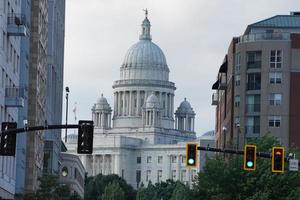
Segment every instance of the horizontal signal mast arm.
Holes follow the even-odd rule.
[[[63,129],[67,128],[68,129],[73,129],[78,128],[81,126],[77,124],[69,124],[67,125],[53,125],[41,126],[27,127],[15,129],[6,130],[1,132],[2,133],[18,133],[34,131],[45,130],[59,129]]]
[[[207,151],[218,152],[234,154],[238,154],[243,155],[244,153],[244,151],[240,150],[224,149],[208,147],[198,146],[198,150]],[[272,154],[270,153],[261,152],[257,152],[256,155],[259,157],[268,158],[272,158]],[[286,161],[287,161],[286,157],[285,160]]]

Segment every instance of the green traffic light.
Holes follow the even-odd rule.
[[[248,161],[247,163],[247,167],[253,167],[253,162],[252,161]]]
[[[191,165],[195,163],[195,160],[191,158],[189,159],[188,160],[188,164],[190,164]]]

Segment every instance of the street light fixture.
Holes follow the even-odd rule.
[[[225,150],[226,144],[226,133],[227,129],[224,125],[222,129],[223,131],[223,150]],[[224,158],[225,156],[225,151],[224,153]]]
[[[68,96],[70,91],[68,85],[66,88],[65,86],[66,98],[66,125],[69,123],[67,122],[68,120]],[[67,143],[67,127],[65,130],[65,143]]]
[[[237,137],[236,146],[236,150],[240,149],[239,148],[239,143],[240,129],[240,123],[238,123],[236,124],[237,130]]]

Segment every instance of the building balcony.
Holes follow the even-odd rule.
[[[251,114],[255,113],[260,112],[260,104],[246,104],[246,112],[247,114]]]
[[[247,63],[247,67],[248,69],[252,69],[261,68],[261,61],[248,61]]]
[[[212,105],[218,105],[218,93],[213,93],[212,98]]]
[[[252,42],[260,41],[277,40],[284,40],[289,41],[290,39],[290,33],[284,33],[276,32],[274,33],[256,33],[245,35],[239,37],[239,43]]]
[[[24,96],[25,90],[24,88],[16,87],[8,87],[10,88],[5,88],[5,106],[8,107],[24,107]]]
[[[227,84],[226,75],[225,73],[220,73],[219,76],[219,90],[225,90],[227,88]]]
[[[26,36],[27,32],[26,18],[25,15],[19,14],[11,13],[8,15],[7,24],[7,32],[9,36]]]

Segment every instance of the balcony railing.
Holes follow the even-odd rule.
[[[256,125],[252,126],[246,126],[245,128],[246,134],[259,134],[260,132],[260,126],[259,125]]]
[[[212,98],[212,105],[218,105],[218,93],[213,93]]]
[[[251,82],[247,84],[247,90],[260,90],[261,88],[261,84],[258,82]]]
[[[25,15],[21,14],[10,13],[8,16],[7,21],[7,25],[8,25],[7,29],[8,35],[15,36],[26,36],[27,30],[27,24]]]
[[[260,41],[269,40],[290,40],[290,33],[254,33],[252,34],[244,35],[240,37],[239,38],[239,43],[250,42]]]
[[[260,104],[246,104],[246,113],[249,113],[260,112]]]
[[[175,84],[173,82],[157,80],[139,79],[132,79],[134,80],[129,79],[127,80],[119,80],[114,82],[113,87],[114,88],[121,87],[121,86],[138,85],[144,85],[146,86],[151,85],[156,86],[158,85],[162,87],[171,88],[175,88]]]
[[[257,68],[261,68],[261,61],[248,61],[247,64],[247,68],[250,69]]]
[[[5,88],[5,106],[10,107],[23,107],[24,105],[25,88],[19,87],[7,87],[9,88]]]

